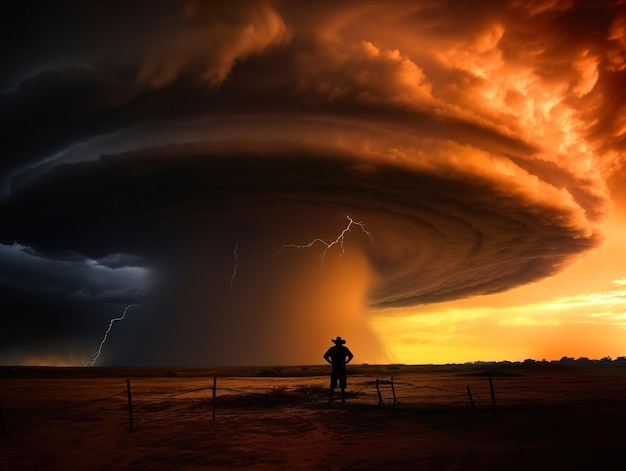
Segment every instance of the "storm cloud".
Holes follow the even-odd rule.
[[[553,275],[603,241],[600,225],[612,209],[611,192],[623,172],[626,15],[620,2],[473,2],[471,8],[458,2],[356,2],[301,4],[286,2],[179,3],[165,1],[124,13],[126,6],[114,3],[92,7],[69,1],[58,6],[59,47],[42,56],[33,38],[22,38],[34,61],[26,65],[22,56],[6,55],[10,71],[0,103],[2,141],[0,218],[2,290],[12,301],[5,315],[14,335],[0,346],[3,362],[14,362],[35,337],[46,354],[64,356],[70,335],[88,360],[86,347],[127,304],[137,304],[100,359],[107,364],[188,364],[315,363],[329,339],[339,334],[348,338],[362,361],[383,361],[385,348],[366,323],[371,309],[433,303],[500,292]],[[348,216],[364,223],[372,238],[354,226],[346,235],[342,252],[335,246],[320,263],[321,245],[273,253],[285,245],[334,240],[346,226]],[[51,306],[81,299],[54,329],[54,308],[36,336],[24,328],[24,319],[41,320],[43,292]],[[35,36],[40,19],[13,5],[25,31]],[[66,41],[70,30],[85,37],[84,47]],[[19,44],[19,30],[5,32]],[[118,31],[109,43],[99,37]],[[82,326],[67,333],[66,322]]]

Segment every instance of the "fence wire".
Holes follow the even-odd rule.
[[[237,415],[250,414],[251,410],[293,406],[304,407],[330,402],[328,377],[264,377],[260,378],[218,377],[214,388],[213,378],[182,378],[178,380],[155,378],[136,378],[128,381],[132,391],[121,385],[113,386],[110,379],[106,386],[115,392],[72,402],[62,396],[59,390],[52,398],[46,398],[46,391],[23,396],[21,405],[7,407],[7,402],[0,393],[0,402],[5,425],[23,416],[37,426],[51,420],[117,420],[122,423],[128,418],[135,425],[155,424],[160,422],[219,418]],[[437,408],[441,409],[476,408],[488,411],[492,405],[492,397],[487,377],[470,377],[461,375],[439,378],[436,384],[428,384],[428,378],[378,378],[366,375],[349,376],[346,400],[348,404],[410,410]],[[556,387],[547,382],[542,386],[535,382],[529,387],[522,378],[494,378],[495,389],[494,394],[499,406],[539,402],[563,402],[581,400],[588,396],[589,390],[577,383]],[[94,385],[83,384],[76,394],[93,393]],[[40,403],[28,404],[29,399]]]

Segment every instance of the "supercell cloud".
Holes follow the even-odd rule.
[[[360,361],[385,361],[385,348],[368,326],[367,313],[373,309],[433,303],[500,292],[556,274],[602,241],[600,226],[611,210],[611,191],[622,176],[625,141],[626,15],[623,2],[519,2],[471,2],[314,2],[154,2],[147,8],[113,2],[95,6],[72,1],[45,8],[56,20],[53,26],[19,3],[8,8],[21,27],[12,26],[4,32],[14,49],[4,51],[6,67],[0,104],[2,141],[0,215],[0,287],[5,304],[0,354],[3,364],[61,358],[81,364],[91,356],[109,322],[128,304],[138,304],[117,327],[99,360],[104,364],[216,365],[316,363],[328,340],[338,334],[348,338]],[[322,245],[276,252],[284,245],[334,240],[348,224],[347,216],[364,222],[373,239],[353,226],[342,247],[334,247],[320,264]]]

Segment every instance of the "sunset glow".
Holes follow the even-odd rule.
[[[4,146],[0,168],[0,292],[6,329],[0,335],[0,364],[85,363],[95,351],[109,322],[130,305],[138,305],[110,334],[101,364],[130,365],[227,365],[319,363],[329,338],[346,337],[357,362],[435,363],[626,355],[626,165],[626,4],[620,0],[430,2],[426,1],[302,2],[271,1],[211,2],[162,0],[148,9],[74,2],[40,6],[57,20],[48,23],[16,4],[6,13],[20,27],[5,29],[6,43],[19,46],[5,53],[0,100]],[[347,216],[365,224],[345,232],[345,241],[323,257],[316,240],[332,241],[342,233]]]

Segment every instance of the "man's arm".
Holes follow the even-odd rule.
[[[345,362],[346,364],[350,362],[353,358],[353,355],[351,351],[346,347],[346,354],[347,358]]]
[[[330,364],[332,364],[331,357],[331,350],[329,349],[323,356],[324,359]]]

